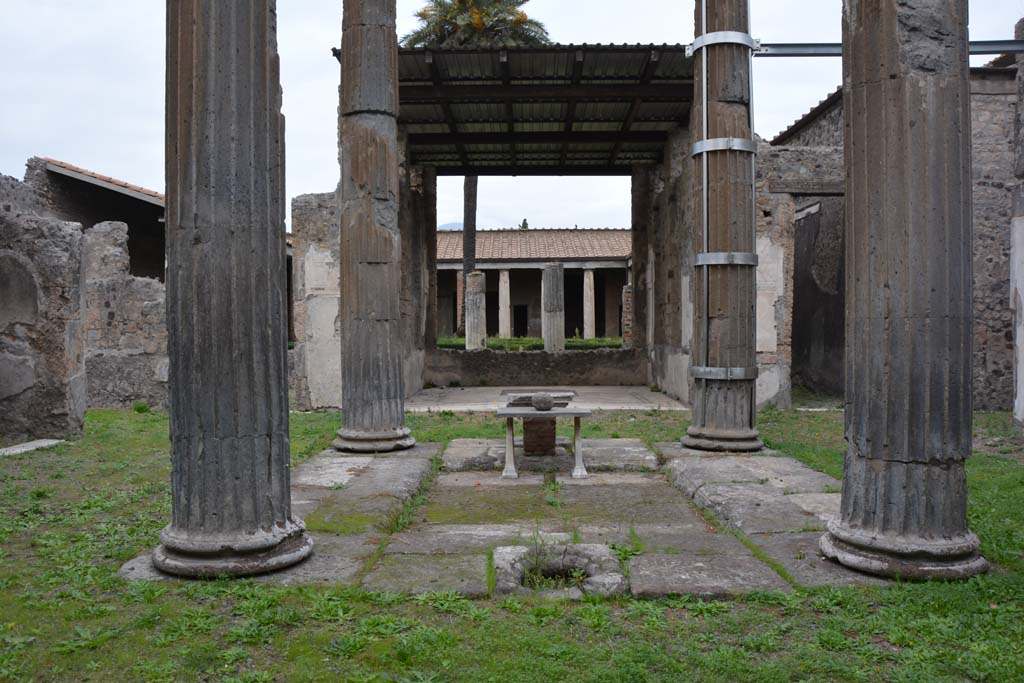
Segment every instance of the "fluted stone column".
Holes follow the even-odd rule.
[[[596,336],[596,309],[595,294],[594,271],[589,269],[584,271],[583,286],[583,301],[584,339],[594,339]]]
[[[473,271],[466,277],[466,350],[474,350],[486,348],[486,278],[485,273],[478,271]]]
[[[630,349],[634,348],[634,337],[633,330],[634,326],[633,311],[633,290],[632,285],[628,284],[622,288],[622,328],[621,332],[623,340],[623,349]]]
[[[755,451],[764,447],[756,427],[756,355],[754,199],[752,154],[734,144],[724,149],[720,146],[694,157],[699,191],[697,212],[706,227],[699,235],[698,259],[708,259],[703,265],[698,261],[694,276],[694,351],[691,372],[694,382],[692,423],[682,444],[689,448],[707,451]],[[744,45],[717,42],[696,52],[695,91],[707,97],[697,96],[692,117],[695,142],[733,140],[752,145],[750,117],[750,49]],[[707,17],[702,17],[702,0],[696,4],[696,36],[726,31],[749,33],[748,0],[716,0],[707,2]]]
[[[893,0],[846,0],[844,15],[844,100],[847,168],[846,435],[848,446],[844,469],[841,512],[821,541],[822,552],[850,567],[877,574],[913,578],[958,578],[984,571],[988,563],[977,553],[978,539],[967,526],[967,490],[964,463],[972,448],[972,234],[967,27],[967,0],[944,0],[916,6]]]
[[[341,177],[339,188],[340,222],[340,311],[344,425],[332,446],[344,452],[383,452],[408,448],[415,444],[404,424],[403,342],[400,328],[401,242],[398,224],[399,201],[397,40],[395,30],[395,0],[344,0],[341,57],[340,153]]]
[[[555,352],[561,352],[565,350],[564,293],[564,269],[561,263],[546,265],[543,270],[542,281],[542,333],[545,350],[550,353]]]
[[[284,135],[274,1],[240,0],[229,7],[214,0],[167,3],[166,138],[167,314],[170,367],[169,404],[172,471],[172,522],[163,531],[152,561],[162,571],[184,576],[251,575],[290,566],[310,555],[313,542],[291,512],[285,284],[286,266],[284,215]]]
[[[509,270],[501,270],[499,274],[499,337],[507,339],[513,337],[511,307],[510,274]]]

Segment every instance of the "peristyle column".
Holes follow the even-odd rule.
[[[344,0],[341,57],[340,152],[341,178],[339,188],[340,222],[340,310],[344,427],[338,431],[333,447],[344,452],[383,452],[409,448],[415,443],[404,423],[403,345],[400,327],[401,242],[398,224],[399,199],[397,41],[395,30],[395,0]]]
[[[691,372],[695,384],[692,423],[682,444],[689,448],[707,451],[755,451],[764,447],[755,426],[756,338],[755,254],[754,166],[755,143],[752,138],[750,73],[753,40],[749,36],[749,0],[696,0],[695,80],[696,100],[692,117],[695,143],[692,148],[698,181],[698,214],[702,227],[698,234],[699,243],[694,262],[694,351]]]
[[[473,271],[466,277],[466,350],[474,350],[486,348],[486,278],[485,273],[478,271]]]
[[[823,553],[850,567],[875,574],[913,578],[958,578],[986,571],[987,563],[977,552],[979,541],[967,525],[967,489],[964,464],[972,448],[972,229],[967,0],[938,0],[927,3],[906,3],[899,0],[846,0],[844,10],[844,108],[846,124],[846,443],[841,512],[820,542]]]
[[[583,301],[584,339],[594,339],[596,336],[596,323],[594,270],[584,270],[583,287]]]
[[[542,333],[545,350],[550,353],[565,351],[564,294],[564,269],[561,263],[546,265],[543,270],[542,279]]]
[[[511,338],[513,334],[512,329],[511,303],[510,284],[510,272],[507,270],[501,270],[499,274],[499,337],[506,338]]]
[[[276,12],[274,0],[241,0],[228,4],[214,0],[168,1],[167,8],[166,133],[167,318],[170,367],[169,404],[172,471],[172,522],[163,531],[152,561],[162,571],[181,576],[251,575],[286,567],[309,556],[313,542],[291,512],[285,284],[286,268],[284,213],[284,136],[276,36]]]

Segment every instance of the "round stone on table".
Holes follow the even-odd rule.
[[[539,411],[550,411],[553,407],[554,403],[552,395],[548,393],[536,393],[532,399],[532,404],[535,409]]]

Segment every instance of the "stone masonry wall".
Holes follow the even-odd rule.
[[[298,411],[341,407],[342,395],[339,249],[340,245],[339,209],[336,192],[296,196],[292,202],[292,265],[294,320],[296,343],[290,355],[290,388],[292,404]],[[406,394],[410,395],[422,388],[425,358],[425,334],[427,318],[429,272],[427,266],[428,251],[421,223],[425,218],[422,205],[423,186],[421,174],[417,168],[408,174],[403,167],[399,225],[403,239],[403,274],[400,300],[402,340],[406,351],[403,355],[403,370]]]
[[[653,383],[667,393],[687,404],[691,394],[691,381],[689,377],[693,314],[691,276],[692,272],[694,225],[692,192],[693,182],[693,162],[690,154],[691,138],[689,129],[679,128],[671,134],[665,148],[665,159],[651,172],[648,227],[648,310],[647,319],[649,334],[645,334]]]
[[[164,285],[156,279],[136,277],[129,274],[128,225],[117,222],[105,222],[85,231],[82,246],[83,328],[89,408],[128,408],[138,401],[162,409],[166,406],[168,373],[167,334]]]
[[[528,352],[508,352],[485,349],[473,351],[453,351],[436,349],[427,352],[424,380],[428,386],[507,386],[511,385],[562,386],[580,385],[587,386],[644,386],[648,375],[647,358],[642,350],[600,350],[551,353],[542,351]]]
[[[1007,69],[1002,72],[972,70],[971,93],[974,241],[974,398],[976,409],[1008,409],[1014,400],[1013,317],[1010,296],[1010,262],[1011,240],[1009,228],[1013,214],[1014,172],[1015,159],[1014,150],[1015,122],[1018,115],[1018,96],[1014,69]],[[822,141],[836,140],[842,145],[843,133],[843,115],[840,101],[792,139],[786,141],[784,148],[772,147],[773,151],[788,150]]]
[[[842,99],[838,98],[829,108],[808,125],[783,142],[783,146],[796,147],[841,147],[843,143],[843,120]]]
[[[1013,138],[1015,178],[1016,183],[1013,194],[1013,217],[1011,225],[1011,304],[1014,315],[1014,392],[1013,411],[1014,419],[1019,428],[1024,429],[1024,55],[1018,55],[1016,87],[1017,95],[1017,105]],[[1015,38],[1024,40],[1024,18],[1015,26]]]
[[[63,438],[80,434],[86,402],[80,310],[80,281],[81,225],[39,215],[31,211],[32,193],[12,178],[0,176],[0,436],[18,438]]]
[[[694,161],[690,153],[691,139],[689,130],[679,129],[671,136],[666,148],[665,160],[650,173],[648,236],[649,257],[645,276],[650,311],[646,340],[652,381],[662,390],[688,404],[693,386],[689,373],[693,333],[693,277],[698,274],[692,266],[694,253],[699,250],[700,220],[696,214]],[[769,181],[781,172],[816,178],[823,171],[800,153],[798,159],[786,158],[781,161],[773,157],[768,145],[762,145],[761,153],[769,155],[768,164],[774,171],[758,175],[758,217],[756,245],[760,260],[757,277],[757,357],[760,374],[757,384],[757,405],[790,405],[791,328],[793,253],[793,226],[796,203],[790,194],[769,192]]]
[[[292,249],[294,321],[297,342],[291,355],[293,359],[290,385],[294,409],[306,410],[341,406],[341,339],[339,313],[339,219],[336,193],[325,193],[298,196],[292,200]]]

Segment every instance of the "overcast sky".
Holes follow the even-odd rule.
[[[4,67],[0,83],[0,173],[22,177],[26,158],[48,156],[157,190],[163,190],[164,0],[0,0],[0,62]],[[287,190],[289,198],[302,193],[332,191],[337,183],[336,117],[339,68],[328,50],[340,42],[341,0],[278,0],[279,36],[287,129]],[[629,178],[480,178],[478,223],[481,228],[509,227],[528,217],[531,227],[629,227]],[[567,2],[563,0],[533,0],[525,7],[530,15],[546,23],[553,41],[564,43],[687,43],[693,39],[693,1],[672,0]],[[759,59],[755,61],[755,108],[757,133],[768,138],[787,127],[841,83],[840,59]],[[765,42],[840,42],[841,0],[754,0],[753,34]],[[1012,38],[1014,22],[1024,15],[1024,0],[970,0],[971,37],[976,40]],[[438,223],[462,222],[461,178],[442,178],[439,184]],[[399,35],[412,29],[421,0],[398,0]]]

